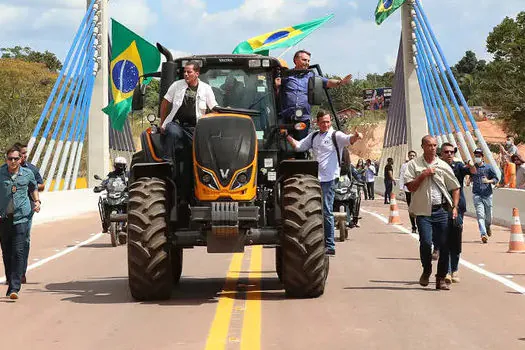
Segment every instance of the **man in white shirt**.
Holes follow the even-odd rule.
[[[411,200],[411,192],[409,192],[404,182],[404,177],[406,170],[408,162],[417,157],[417,153],[412,150],[408,152],[408,160],[404,163],[402,164],[400,168],[399,181],[399,188],[400,192],[404,192],[407,205],[410,206]],[[415,217],[411,214],[409,213],[412,231],[412,233],[416,233],[417,231],[417,226],[415,221]]]
[[[299,141],[295,140],[288,134],[287,140],[297,152],[304,152],[312,148],[315,157],[319,164],[319,178],[323,195],[323,209],[326,251],[327,255],[335,255],[334,224],[333,208],[334,196],[334,188],[340,174],[340,161],[337,157],[341,155],[343,148],[354,143],[358,140],[362,138],[362,134],[356,131],[353,135],[348,135],[342,132],[336,132],[331,126],[331,115],[326,111],[320,110],[317,115],[317,123],[320,131],[311,132],[306,138]],[[334,132],[337,149],[332,135]]]
[[[191,169],[193,132],[198,119],[205,114],[207,108],[211,110],[218,105],[211,86],[199,80],[200,69],[199,62],[195,61],[189,61],[184,68],[184,79],[175,81],[169,88],[162,101],[160,110],[162,139],[163,143],[163,158],[178,165],[175,170],[178,188],[183,192],[192,187],[191,178]],[[183,173],[179,174],[178,168],[182,168]],[[180,193],[184,197],[188,193]]]

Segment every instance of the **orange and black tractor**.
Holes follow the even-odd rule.
[[[173,59],[168,50],[158,43],[157,48],[166,58],[161,71],[150,75],[160,78],[159,103],[174,80],[182,79],[185,64],[190,60],[199,62],[200,68],[200,80],[211,86],[219,106],[198,119],[193,134],[193,144],[188,144],[192,156],[181,159],[165,159],[163,149],[163,137],[155,123],[156,115],[147,116],[152,126],[141,134],[142,150],[133,156],[130,176],[128,218],[128,256],[129,286],[133,297],[138,300],[153,300],[170,298],[172,288],[181,278],[184,249],[206,245],[208,253],[226,253],[243,252],[248,245],[275,246],[276,271],[288,296],[306,298],[317,297],[323,294],[328,273],[328,261],[325,251],[321,188],[318,179],[318,164],[314,160],[298,158],[282,136],[284,130],[304,127],[304,123],[279,124],[279,105],[275,81],[285,70],[278,59],[259,55],[203,55]],[[317,105],[326,93],[318,78],[311,78],[309,86],[309,102]],[[146,87],[140,84],[134,91],[133,110],[143,110]],[[185,198],[181,195],[182,184],[176,182],[190,183],[191,195]],[[193,169],[189,179],[174,175],[182,168]]]

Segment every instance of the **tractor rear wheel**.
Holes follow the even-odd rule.
[[[325,252],[325,244],[323,222],[322,192],[319,180],[313,175],[297,174],[285,180],[282,193],[282,213],[283,229],[281,242],[282,254],[282,279],[287,296],[302,298],[313,298],[318,297],[324,293],[326,279],[328,272],[328,258]]]
[[[141,177],[132,184],[129,191],[128,218],[128,267],[129,285],[132,295],[135,299],[143,301],[168,299],[171,294],[173,279],[167,239],[168,229],[166,217],[167,213],[167,198],[166,181],[156,178]]]

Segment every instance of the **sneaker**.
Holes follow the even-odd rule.
[[[487,235],[482,235],[481,238],[482,243],[487,243],[488,241],[488,239]]]
[[[16,300],[20,297],[19,296],[17,292],[12,292],[9,294],[9,298],[12,300]]]
[[[447,274],[444,279],[447,284],[451,284],[452,282],[452,278],[451,274]]]
[[[424,287],[428,286],[429,282],[429,277],[430,279],[431,272],[427,272],[423,271],[422,275],[421,275],[419,280],[419,284]]]
[[[486,227],[487,235],[489,237],[491,237],[492,236],[491,227],[489,226]]]
[[[453,272],[451,276],[451,279],[453,283],[459,283],[460,281],[460,277],[458,276],[458,272],[456,271],[457,272]]]
[[[436,290],[450,290],[450,285],[445,282],[445,278],[440,277],[436,277]]]
[[[333,256],[335,256],[335,250],[333,249],[327,249],[326,251],[326,255]]]
[[[24,274],[21,278],[21,282],[22,284],[26,284],[27,282],[26,276]]]
[[[432,260],[438,260],[439,256],[439,250],[435,249],[434,250],[432,254]]]

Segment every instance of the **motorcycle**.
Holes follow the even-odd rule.
[[[350,228],[358,226],[360,208],[361,202],[361,193],[365,186],[365,184],[353,179],[352,180],[347,176],[343,176],[337,183],[334,192],[334,203],[333,210],[347,213],[346,225]],[[344,230],[341,226],[340,230]]]
[[[110,236],[112,246],[115,247],[120,244],[122,245],[127,243],[127,205],[129,196],[125,180],[120,177],[112,177],[93,189],[95,193],[101,193],[98,204],[99,212],[104,232],[108,232]],[[93,177],[97,180],[102,180],[97,174]]]

